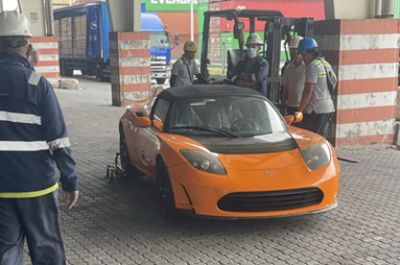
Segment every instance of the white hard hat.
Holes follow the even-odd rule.
[[[290,38],[289,47],[290,48],[298,48],[298,45],[300,41],[301,40],[304,38],[302,36],[293,36]]]
[[[0,14],[0,37],[10,37],[14,36],[23,37],[31,37],[32,35],[30,28],[30,26],[28,20],[23,14],[16,10],[14,11],[5,11],[1,13]]]
[[[263,42],[259,35],[256,33],[251,33],[248,38],[247,41],[246,45],[252,45],[250,44],[257,45],[263,45]]]

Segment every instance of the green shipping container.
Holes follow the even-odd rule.
[[[191,7],[191,2],[192,0],[142,0],[142,3],[145,3],[147,12],[154,12],[173,11],[190,11]],[[197,11],[199,2],[199,0],[193,0],[193,5],[195,11]]]

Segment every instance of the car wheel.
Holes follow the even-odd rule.
[[[168,220],[174,219],[176,217],[177,213],[174,200],[173,192],[170,180],[167,169],[163,162],[161,160],[157,166],[157,184],[159,200],[159,204],[160,212],[163,217]]]
[[[137,168],[132,165],[129,155],[128,148],[126,142],[125,136],[121,128],[120,133],[120,156],[121,166],[127,176],[140,177],[142,174]]]
[[[156,80],[158,85],[159,84],[164,84],[165,83],[165,79],[163,78],[158,78]]]
[[[65,61],[61,61],[60,68],[60,72],[61,76],[63,76],[72,77],[73,75],[73,69],[70,69],[66,67],[66,65]]]
[[[100,82],[106,81],[105,77],[104,76],[102,66],[98,65],[96,68],[96,80],[98,81],[102,81]]]

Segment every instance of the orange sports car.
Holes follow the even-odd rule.
[[[312,132],[291,126],[291,123],[302,121],[302,114],[282,117],[275,107],[263,96],[254,90],[226,85],[199,85],[190,87],[172,88],[162,91],[142,112],[129,107],[120,120],[120,151],[122,167],[128,175],[145,175],[157,184],[161,212],[166,217],[173,217],[177,211],[186,211],[196,215],[229,218],[249,218],[287,216],[325,211],[336,207],[339,179],[339,166],[335,150],[326,139]]]

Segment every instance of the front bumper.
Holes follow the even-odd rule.
[[[169,172],[173,188],[176,207],[181,210],[188,210],[193,212],[197,215],[204,216],[224,218],[250,218],[273,217],[287,216],[311,213],[328,210],[336,206],[339,178],[338,167],[333,162],[325,168],[311,172],[306,169],[302,170],[281,169],[273,170],[272,176],[265,174],[266,170],[228,170],[228,174],[224,176],[210,174],[197,170],[186,164],[181,165],[169,168]],[[300,203],[296,206],[285,207],[285,197],[281,197],[282,201],[276,203],[274,207],[270,207],[268,200],[264,206],[258,202],[258,208],[249,209],[245,207],[223,207],[220,202],[225,198],[233,194],[261,194],[271,192],[279,193],[283,191],[290,191],[303,190],[306,189],[318,190],[322,193],[320,200],[309,201],[309,203]],[[280,203],[284,203],[282,207],[278,207]],[[301,199],[301,195],[297,200]],[[305,196],[304,200],[308,200]]]

